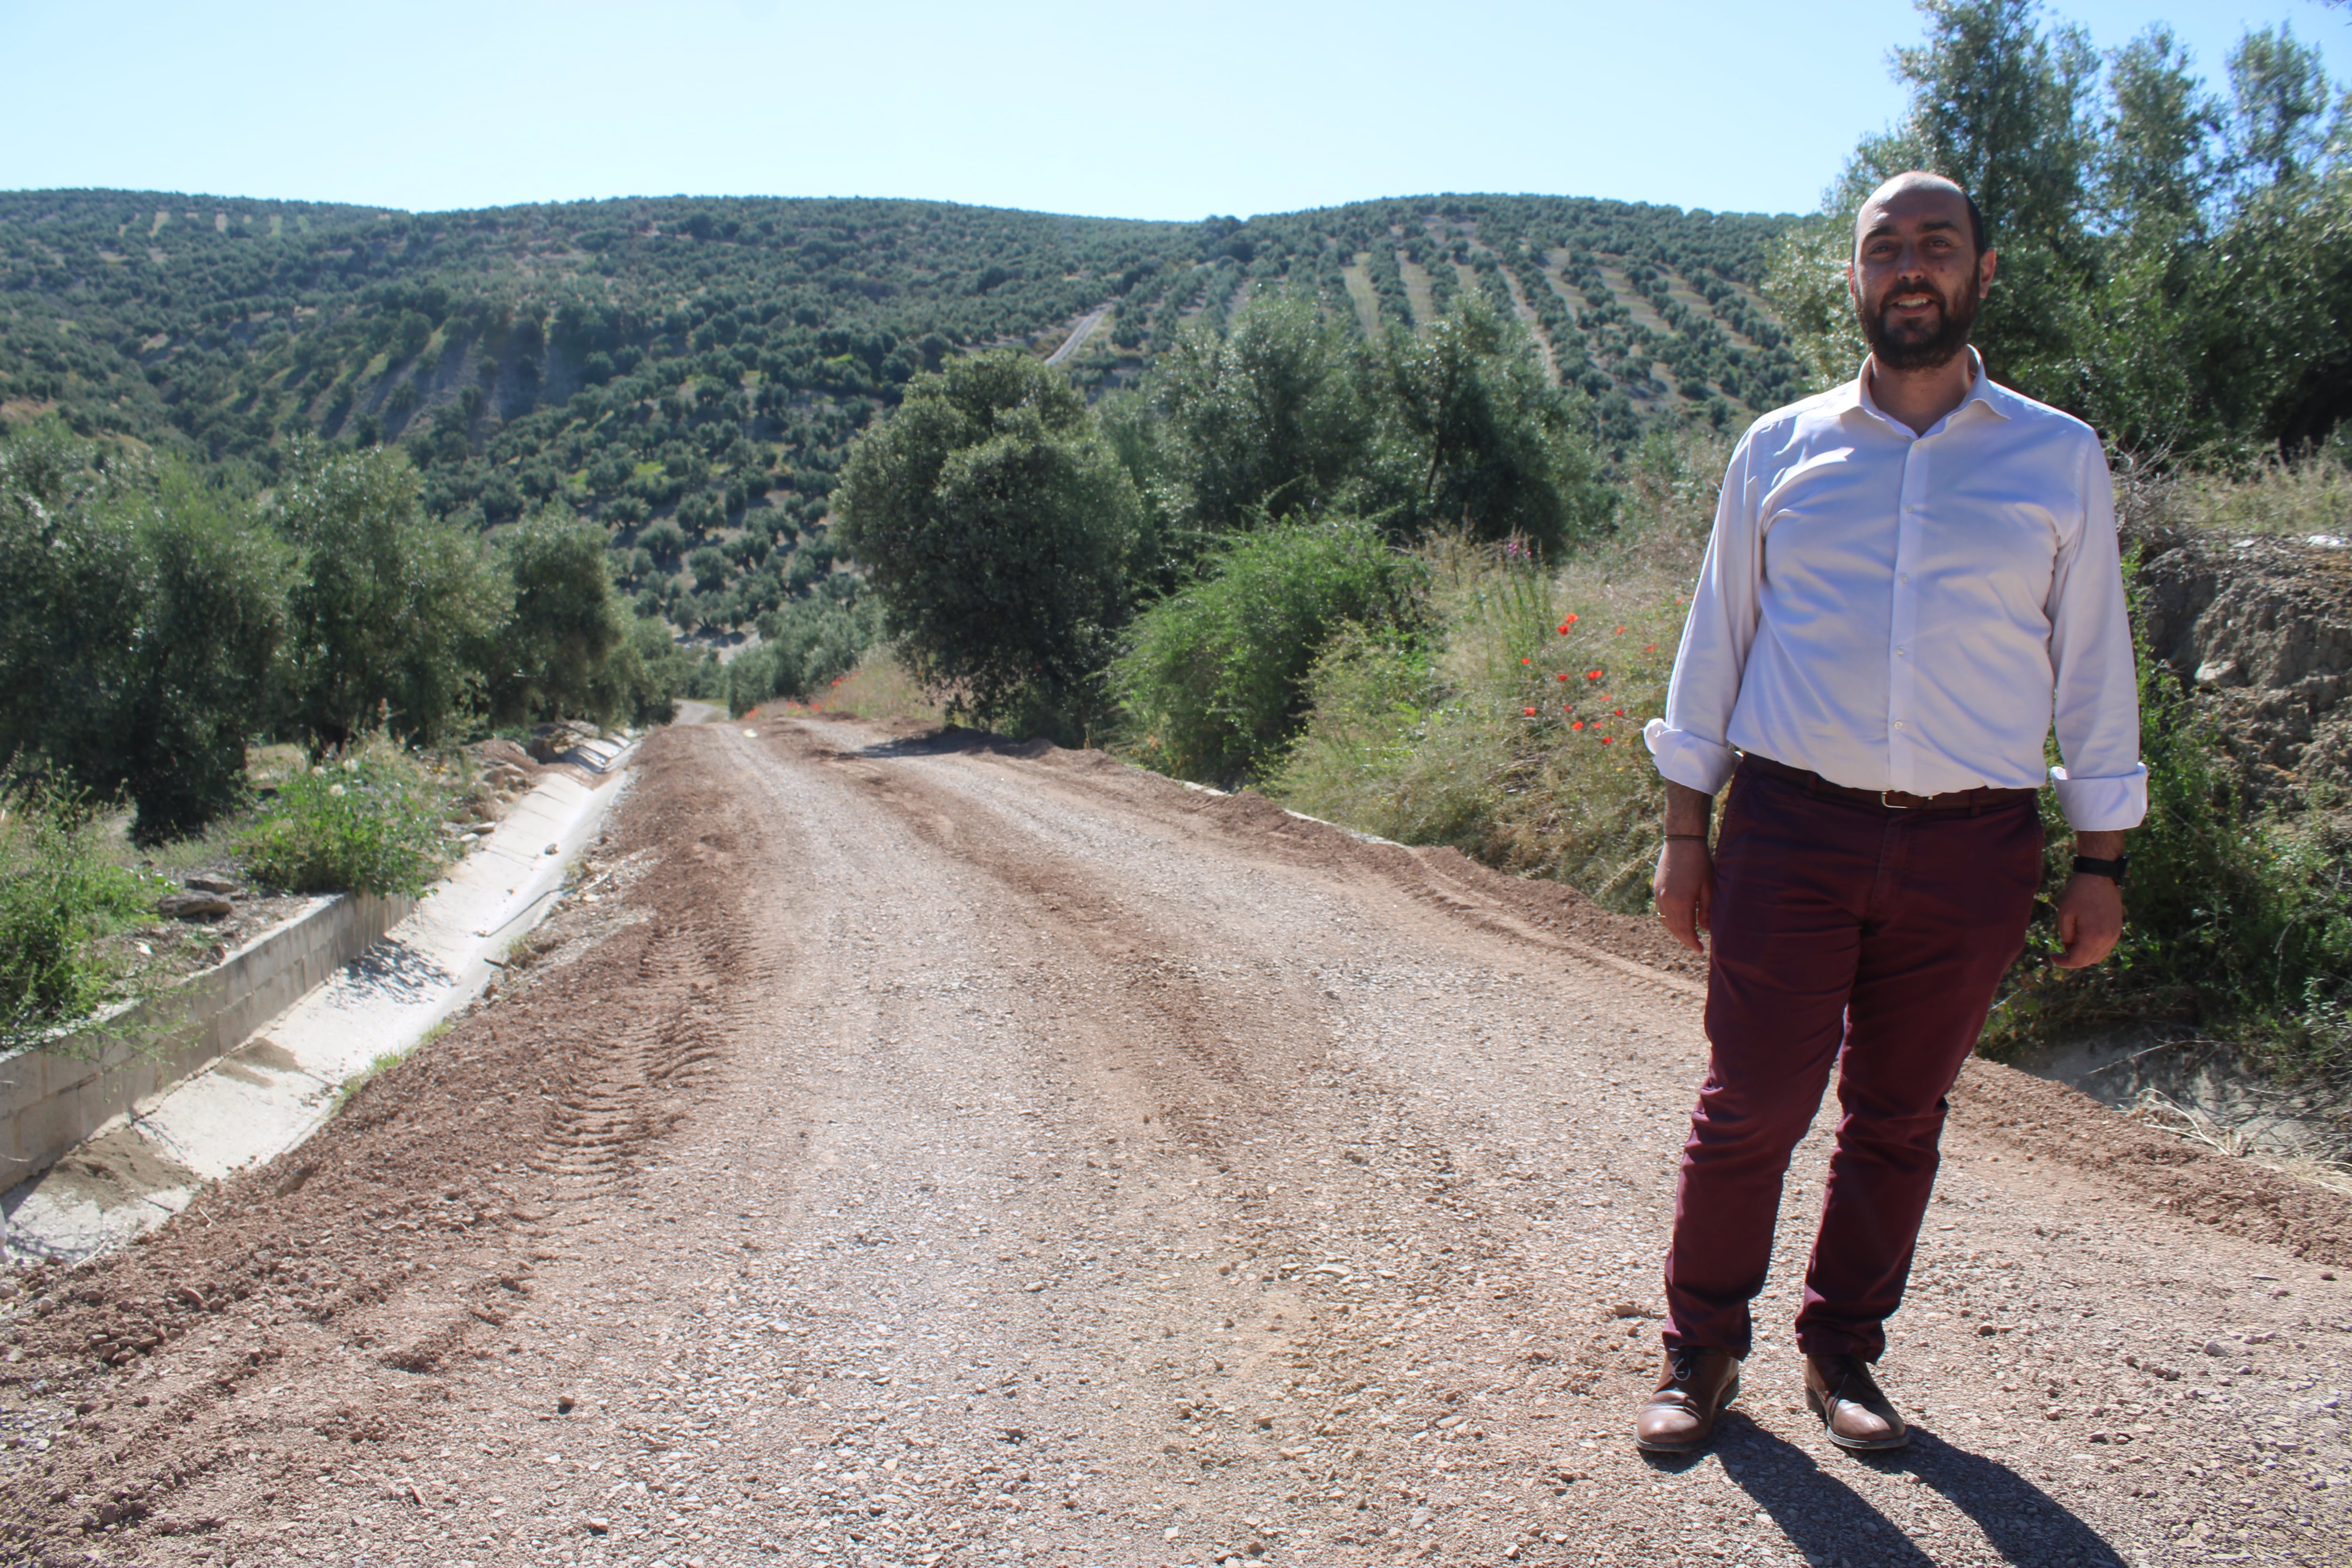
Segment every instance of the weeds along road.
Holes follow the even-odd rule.
[[[18,1276],[0,1373],[0,1529],[15,1559],[62,1563],[1200,1564],[1818,1563],[1853,1565],[2347,1562],[2345,1205],[2151,1137],[2031,1079],[1971,1068],[1886,1376],[1920,1433],[1907,1455],[1866,1464],[1830,1449],[1802,1414],[1787,1328],[1822,1173],[1820,1132],[1801,1150],[1739,1412],[1711,1455],[1661,1464],[1630,1451],[1629,1408],[1654,1373],[1658,1258],[1702,1051],[1696,982],[1648,930],[1441,855],[1361,843],[1254,800],[1192,793],[1094,755],[903,742],[844,721],[665,731],[583,888],[502,994],[372,1082],[303,1150],[213,1191],[146,1244],[89,1268]]]

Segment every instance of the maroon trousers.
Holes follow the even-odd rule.
[[[1805,1353],[1882,1353],[1883,1322],[1900,1303],[1935,1175],[1948,1091],[1979,1033],[2000,978],[2020,953],[2041,872],[2044,837],[2031,798],[1974,809],[1905,810],[1840,800],[1743,764],[1734,776],[1718,829],[1706,1026],[1712,1054],[1685,1151],[1666,1273],[1666,1345],[1749,1352],[1749,1304],[1766,1280],[1784,1173],[1792,1150],[1812,1120],[1834,1063],[1842,1113],[1796,1330]]]

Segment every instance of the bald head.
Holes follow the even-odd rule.
[[[1891,228],[1906,219],[1927,228],[1948,226],[1965,230],[1974,253],[1981,256],[1986,247],[1982,215],[1974,201],[1959,184],[1946,176],[1915,169],[1894,175],[1874,190],[1856,211],[1854,237],[1857,252],[1871,232]]]

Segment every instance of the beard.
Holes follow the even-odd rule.
[[[1948,364],[1966,348],[1982,298],[1970,278],[1955,297],[1945,297],[1926,282],[1900,282],[1889,288],[1875,303],[1857,306],[1857,321],[1876,361],[1882,367],[1895,371],[1930,370]],[[1899,294],[1926,293],[1936,299],[1939,307],[1933,320],[1895,326],[1886,320],[1887,302]]]

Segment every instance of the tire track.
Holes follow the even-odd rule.
[[[1170,1564],[1736,1561],[1755,1564],[2190,1563],[2256,1538],[2281,1561],[2330,1562],[2343,1499],[2305,1485],[2336,1458],[2307,1391],[2341,1369],[2338,1288],[2264,1251],[2118,1205],[2066,1170],[2003,1165],[2016,1148],[1955,1145],[1890,1362],[1929,1439],[1898,1466],[1861,1466],[1826,1450],[1790,1404],[1786,1325],[1822,1164],[1819,1133],[1800,1149],[1748,1394],[1714,1455],[1661,1468],[1625,1451],[1624,1413],[1655,1367],[1655,1261],[1701,1047],[1689,994],[1630,975],[1615,918],[1448,856],[1364,842],[1247,797],[1201,797],[1096,758],[1031,747],[885,744],[845,725],[675,730],[652,742],[622,847],[659,859],[618,913],[577,900],[482,1011],[364,1090],[295,1169],[254,1173],[159,1233],[132,1270],[38,1279],[39,1310],[6,1309],[31,1346],[0,1426],[50,1446],[0,1453],[0,1511],[17,1554],[129,1562],[650,1563]]]
[[[36,1563],[76,1542],[141,1528],[162,1539],[199,1538],[209,1552],[237,1537],[235,1520],[221,1510],[174,1511],[174,1500],[205,1479],[253,1467],[290,1444],[379,1444],[430,1426],[454,1399],[451,1373],[488,1355],[478,1344],[529,1299],[552,1224],[627,1188],[647,1152],[675,1133],[723,1058],[741,992],[721,980],[763,978],[730,933],[729,822],[631,891],[644,920],[617,922],[568,911],[538,931],[499,988],[504,995],[355,1090],[341,1114],[283,1162],[211,1186],[184,1217],[137,1247],[76,1268],[24,1269],[7,1280],[14,1343],[0,1381],[18,1400],[9,1453],[0,1453],[0,1554]],[[396,1381],[362,1394],[344,1377],[288,1400],[265,1385],[350,1355]],[[632,848],[661,841],[642,801],[680,783],[655,765],[649,792],[625,803],[610,838]],[[653,1000],[585,1029],[605,995]],[[583,936],[570,962],[539,970],[535,958]]]
[[[1128,1001],[1118,1027],[1136,1037],[1107,1054],[1106,1066],[1134,1070],[1151,1086],[1147,1097],[1154,1123],[1177,1128],[1202,1153],[1223,1152],[1244,1116],[1281,1117],[1286,1093],[1280,1078],[1255,1068],[1235,1044],[1257,1030],[1200,971],[1199,943],[1072,859],[1047,853],[1004,821],[955,793],[936,788],[919,775],[819,744],[789,742],[798,755],[827,764],[898,821],[917,839],[992,883],[1019,906],[1022,922],[1086,958],[1100,973],[1103,993]],[[1321,1044],[1311,1028],[1294,1048],[1315,1055]]]

